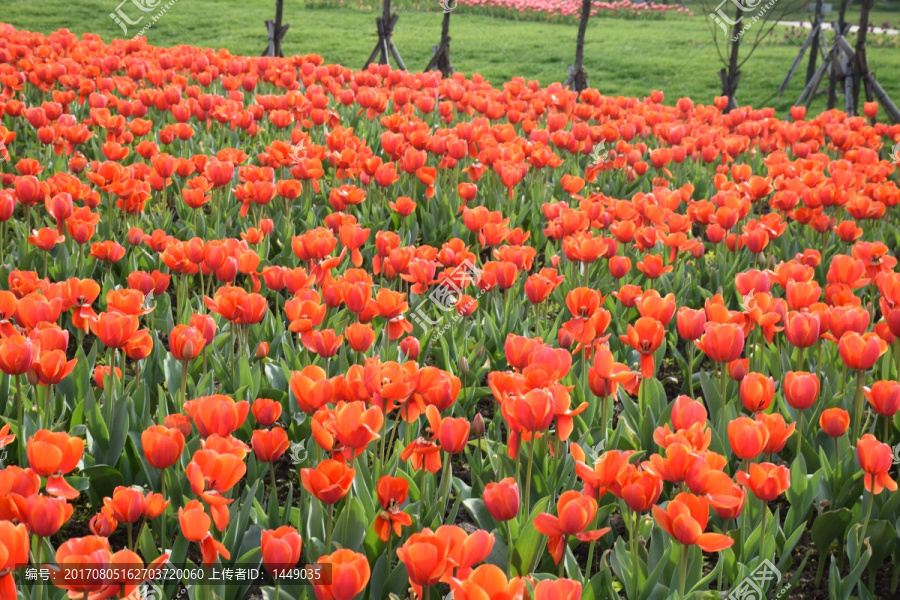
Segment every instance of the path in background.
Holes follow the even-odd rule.
[[[798,21],[779,21],[777,24],[788,27],[802,27],[806,29],[812,29],[812,23],[807,21],[802,22]],[[900,32],[896,29],[886,29],[879,27],[872,27],[869,29],[869,33],[880,34],[896,35]],[[830,23],[824,23],[823,26],[825,30],[832,30],[834,26]],[[852,25],[850,29],[851,33],[855,33],[859,30],[859,25]]]

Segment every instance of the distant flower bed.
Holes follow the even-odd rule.
[[[448,0],[447,6],[453,10],[458,9],[467,12],[520,20],[530,20],[556,22],[577,22],[581,9],[581,0]],[[692,15],[691,11],[677,4],[635,3],[628,0],[615,2],[593,1],[591,16],[626,18],[661,18],[668,13]],[[336,6],[369,10],[380,10],[383,4],[378,0],[313,0],[307,3],[314,6]],[[393,7],[398,10],[444,11],[444,6],[437,0],[401,0],[393,2]]]

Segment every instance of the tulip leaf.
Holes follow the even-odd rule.
[[[488,531],[492,531],[497,528],[494,520],[487,509],[484,501],[480,498],[470,498],[463,501],[463,504],[479,528]]]
[[[376,560],[372,569],[368,587],[370,591],[369,597],[373,599],[385,597],[384,590],[384,586],[388,577],[388,554],[382,553]]]
[[[821,557],[827,554],[830,547],[836,540],[843,539],[848,526],[853,518],[852,511],[846,508],[825,512],[817,516],[813,523],[811,531],[811,537]]]
[[[356,551],[360,550],[368,528],[364,510],[362,504],[358,498],[354,497],[340,511],[335,518],[333,540],[343,547]]]
[[[521,531],[517,540],[513,554],[513,565],[517,573],[523,574],[534,572],[533,566],[546,538],[535,529],[534,522],[537,515],[547,510],[550,497],[545,497],[538,500]]]

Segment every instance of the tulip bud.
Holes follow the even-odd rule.
[[[269,344],[264,341],[259,344],[256,350],[256,355],[255,353],[257,359],[261,360],[267,357],[269,352]]]
[[[415,360],[418,358],[420,350],[420,344],[418,339],[411,336],[406,336],[399,344],[400,349],[408,359]]]
[[[478,438],[483,436],[485,432],[485,425],[484,420],[481,413],[477,413],[474,418],[472,422],[471,431],[471,438]]]
[[[464,355],[460,357],[458,363],[459,367],[459,371],[463,374],[469,374],[469,364],[467,359]]]

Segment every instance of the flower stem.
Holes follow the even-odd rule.
[[[326,522],[326,552],[330,553],[331,549],[331,545],[333,529],[333,520],[334,504],[328,504],[328,518]]]
[[[536,438],[533,434],[530,445],[528,463],[526,472],[525,491],[525,501],[523,506],[525,519],[527,519],[530,512],[530,497],[532,473],[534,454],[536,442]]]
[[[679,594],[682,598],[685,592],[687,580],[688,554],[689,546],[682,545],[681,547],[682,553],[680,558],[679,573],[680,571],[679,584]]]
[[[853,435],[851,442],[858,441],[862,424],[863,406],[863,391],[864,371],[861,370],[857,372],[857,378],[856,395],[854,416],[853,431]]]

